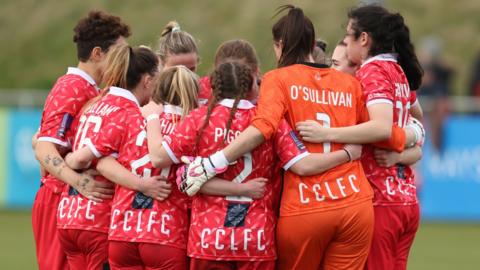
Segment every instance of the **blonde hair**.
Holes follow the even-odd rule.
[[[182,108],[182,119],[192,110],[198,107],[198,93],[200,88],[197,75],[184,66],[173,66],[163,70],[159,76],[157,86],[152,95],[152,100],[157,103],[163,103],[178,106]]]
[[[168,55],[175,55],[189,53],[198,53],[197,45],[193,36],[185,31],[181,30],[180,25],[175,21],[170,21],[164,28],[158,41],[158,48],[156,52],[159,57],[164,64]]]
[[[125,44],[114,46],[114,48],[108,52],[106,60],[106,67],[103,79],[107,87],[114,86],[123,88],[129,90],[133,90],[140,81],[144,74],[149,74],[153,75],[158,69],[158,59],[155,55],[149,48],[144,46],[133,48]]]

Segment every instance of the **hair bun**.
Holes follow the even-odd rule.
[[[181,30],[181,28],[177,21],[170,21],[164,28],[161,34],[162,37],[168,34],[176,32],[180,32]]]

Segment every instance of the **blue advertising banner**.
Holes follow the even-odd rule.
[[[6,181],[5,186],[6,190],[5,199],[5,206],[11,208],[28,208],[32,205],[36,192],[39,187],[40,178],[39,165],[35,158],[34,153],[31,147],[31,139],[39,127],[41,116],[41,111],[37,110],[17,110],[13,109],[9,111],[7,118],[8,129],[2,132],[7,132],[7,156],[6,160],[7,168]]]
[[[420,183],[418,191],[421,202],[423,220],[480,221],[480,117],[470,116],[452,116],[446,122],[444,128],[444,149],[442,153],[436,152],[427,141],[423,150],[423,158],[418,168]],[[4,120],[0,126],[3,134],[0,138],[0,152],[3,168],[0,181],[0,205],[9,208],[30,208],[39,186],[39,167],[31,147],[31,138],[38,128],[42,113],[38,110],[19,110],[11,109],[3,111],[0,115]]]
[[[420,165],[422,183],[419,190],[419,195],[421,200],[422,216],[423,220],[435,220],[480,221],[480,118],[473,116],[455,116],[450,118],[445,122],[444,131],[444,149],[441,154],[434,150],[431,145],[427,143],[424,147],[423,152],[424,154]]]
[[[5,206],[6,189],[7,161],[7,144],[8,146],[7,139],[7,133],[8,125],[7,127],[8,110],[5,108],[0,108],[0,132],[0,147],[0,208]]]

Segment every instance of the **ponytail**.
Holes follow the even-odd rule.
[[[182,118],[198,106],[197,102],[199,89],[200,88],[197,75],[193,72],[183,66],[174,66],[163,70],[159,77],[157,86],[152,95],[152,100],[158,104],[163,103],[178,106],[182,108]]]
[[[104,73],[104,81],[107,86],[115,86],[129,90],[133,90],[138,84],[144,74],[149,74],[153,75],[158,69],[158,60],[154,53],[148,48],[143,46],[135,48],[133,48],[125,44],[117,46],[107,54],[106,65],[107,66]]]
[[[127,45],[121,45],[117,46],[107,54],[106,63],[106,68],[104,72],[104,81],[107,86],[116,86],[122,88],[127,89],[127,73],[130,62],[131,47]]]
[[[394,36],[394,40],[393,45],[394,49],[398,54],[398,62],[404,71],[409,83],[410,89],[415,90],[419,89],[422,79],[424,72],[419,62],[414,50],[414,46],[411,42],[410,37],[410,33],[409,28],[405,25],[403,17],[398,13],[391,15],[391,31]]]
[[[175,21],[172,21],[168,22],[164,29],[163,29],[161,33],[161,37],[163,37],[173,32],[177,32],[181,31],[180,25]]]
[[[304,62],[312,52],[315,45],[315,32],[313,24],[309,18],[305,16],[302,9],[289,5],[283,5],[278,8],[275,16],[287,10],[288,10],[288,14],[279,19],[272,28],[273,37],[275,42],[280,42],[282,47],[281,55],[277,65],[279,67],[283,67],[299,63]]]
[[[398,53],[398,63],[402,68],[407,78],[411,90],[417,90],[420,86],[422,77],[424,73],[415,53],[413,44],[411,42],[409,28],[405,25],[404,18],[398,13],[393,14],[381,6],[373,5],[368,5],[353,9],[348,14],[354,34],[355,38],[358,38],[362,32],[366,32],[372,37],[372,44],[368,55],[373,56],[383,53]]]
[[[170,21],[165,27],[162,31],[160,37],[158,41],[158,48],[156,52],[161,61],[165,64],[168,55],[174,55],[190,53],[198,53],[197,45],[193,36],[185,31],[181,30],[180,25],[175,21]]]

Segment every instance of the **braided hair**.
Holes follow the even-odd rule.
[[[204,122],[200,130],[196,140],[196,146],[198,144],[203,132],[208,125],[212,111],[219,101],[226,98],[235,100],[230,111],[229,117],[226,124],[226,130],[225,134],[227,134],[231,127],[232,122],[239,103],[241,99],[245,99],[251,90],[254,82],[252,71],[247,65],[234,61],[231,62],[226,62],[219,65],[213,72],[210,77],[212,88],[212,97],[209,102],[207,110],[207,114]],[[227,144],[227,138],[225,135],[223,142]]]

